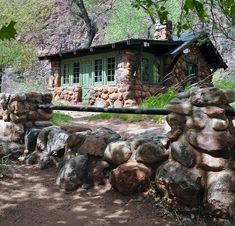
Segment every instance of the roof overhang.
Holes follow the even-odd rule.
[[[157,55],[161,55],[174,49],[181,45],[182,45],[183,41],[177,41],[159,40],[137,39],[130,39],[117,42],[116,42],[103,45],[93,46],[89,48],[84,48],[76,49],[72,51],[62,51],[58,53],[49,55],[40,56],[38,60],[50,60],[52,61],[65,59],[83,56],[93,55],[96,54],[109,52],[128,49],[131,50],[135,50],[139,51],[140,49],[143,51],[155,53]]]

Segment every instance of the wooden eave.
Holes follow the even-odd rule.
[[[132,50],[139,51],[141,47],[143,49],[142,50],[146,52],[153,53],[160,56],[161,55],[174,49],[181,45],[182,45],[183,41],[177,41],[159,40],[137,39],[127,39],[129,40],[125,40],[113,43],[105,44],[106,45],[93,46],[89,48],[86,48],[76,49],[72,51],[62,51],[56,54],[41,56],[40,55],[39,60],[47,60],[54,61],[71,58],[76,57],[92,55],[101,53],[105,53],[115,51],[128,50]]]

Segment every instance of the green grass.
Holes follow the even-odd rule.
[[[214,86],[220,89],[229,90],[233,91],[234,93],[235,91],[235,80],[232,79],[226,80],[219,79],[219,80],[214,81]],[[231,103],[230,104],[234,109],[235,107],[235,102]]]
[[[54,112],[51,120],[52,123],[57,126],[63,125],[67,123],[69,123],[74,119],[70,116],[59,112]]]
[[[118,118],[129,122],[136,122],[146,120],[153,120],[159,123],[163,121],[163,116],[157,115],[146,115],[128,114],[124,114],[106,113],[103,113],[99,114],[88,117],[88,120],[105,120]],[[149,98],[137,107],[141,109],[143,109],[164,108],[169,102],[171,100],[175,97],[176,93],[177,92],[173,89],[168,89],[165,93],[161,94],[156,95],[158,96],[153,96]]]

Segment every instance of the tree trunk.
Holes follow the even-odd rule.
[[[79,12],[76,12],[76,9],[73,13],[74,17],[83,19],[85,23],[87,28],[86,33],[85,40],[83,44],[82,43],[82,48],[88,48],[90,47],[95,36],[98,31],[97,25],[96,22],[89,17],[88,13],[83,0],[71,0],[72,8],[74,4],[77,8]]]

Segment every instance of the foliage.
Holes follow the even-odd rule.
[[[163,117],[158,115],[150,115],[146,116],[146,115],[126,114],[105,113],[100,113],[102,114],[99,114],[88,117],[89,120],[105,120],[118,118],[130,122],[136,122],[146,120],[153,120],[159,123],[163,121]],[[173,89],[169,89],[164,93],[156,95],[158,96],[153,96],[144,101],[140,106],[139,104],[139,108],[144,109],[164,108],[169,102],[171,100],[174,98],[177,92]]]
[[[51,122],[55,125],[59,126],[64,124],[69,123],[71,122],[73,118],[70,116],[66,114],[64,114],[60,112],[54,112],[52,117]]]
[[[7,40],[11,39],[15,39],[16,33],[17,33],[15,27],[16,22],[12,21],[6,26],[4,24],[0,30],[0,40],[9,39]]]
[[[8,165],[12,164],[11,163],[11,161],[8,155],[6,156],[5,156],[1,158],[0,159],[0,179],[8,176],[9,174],[9,170]]]
[[[224,80],[220,79],[216,81],[214,81],[214,86],[220,89],[229,90],[233,91],[234,93],[235,91],[235,80],[229,79],[231,80]],[[235,102],[234,102],[230,104],[234,109],[235,107]]]
[[[9,66],[14,65],[15,68],[25,70],[25,69],[29,69],[36,56],[36,52],[31,45],[17,43],[16,41],[12,40],[13,41],[6,40],[4,41],[0,41],[0,68],[8,67]]]
[[[197,20],[204,24],[209,22],[211,26],[211,32],[213,33],[215,28],[222,33],[227,37],[235,41],[233,32],[235,16],[235,0],[185,0],[179,1],[175,0],[177,1],[173,1],[174,6],[178,1],[181,4],[179,8],[176,8],[179,16],[179,19],[176,26],[179,35],[182,31],[192,29],[193,25],[189,15],[196,17],[194,20],[197,21]],[[172,19],[168,16],[170,15],[169,4],[173,0],[132,0],[133,6],[139,9],[141,8],[145,10],[145,12],[159,19],[161,24],[169,19]],[[225,23],[222,21],[226,21]]]
[[[147,25],[146,16],[144,12],[136,10],[136,9],[132,7],[130,1],[120,0],[116,3],[116,8],[115,12],[114,10],[108,24],[104,31],[106,35],[106,39],[110,42],[126,39],[131,37],[132,38],[146,38],[147,34]]]
[[[10,38],[17,33],[17,40],[23,39],[27,35],[35,36],[42,28],[42,20],[49,15],[49,13],[51,10],[51,0],[24,0],[26,1],[14,0],[11,1],[7,0],[0,0],[1,15],[0,16],[0,25],[5,33],[1,34],[5,37]],[[35,49],[30,45],[24,44],[18,41],[14,40],[0,40],[0,68],[11,66],[24,70],[29,68],[34,60],[36,59]],[[5,25],[8,24],[8,26]]]

